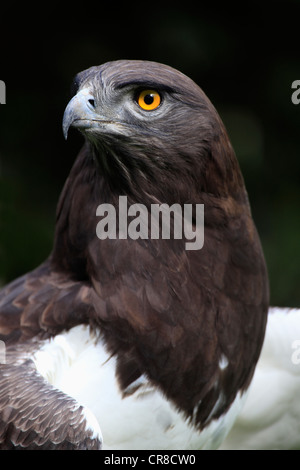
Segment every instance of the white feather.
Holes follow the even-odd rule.
[[[300,449],[300,309],[289,309],[271,308],[269,315],[265,339],[261,355],[254,376],[245,405],[242,411],[222,446],[223,449]]]
[[[300,309],[270,309],[264,345],[244,407],[241,412],[243,400],[239,395],[230,410],[224,418],[215,421],[202,433],[195,432],[160,392],[152,387],[145,376],[140,377],[130,388],[139,387],[133,394],[123,398],[115,378],[115,359],[108,355],[101,340],[96,344],[91,336],[87,327],[79,326],[47,342],[34,358],[38,371],[52,384],[77,400],[85,408],[88,424],[96,433],[100,433],[99,424],[102,431],[105,449],[205,449],[217,448],[221,445],[222,449],[300,449]],[[226,358],[221,358],[220,367],[226,368]],[[233,424],[232,431],[225,438]]]
[[[223,417],[214,421],[201,433],[195,431],[186,421],[183,417],[166,399],[157,389],[153,388],[145,376],[140,377],[135,385],[141,385],[134,393],[123,398],[115,377],[116,360],[107,354],[102,341],[95,342],[89,331],[89,327],[79,326],[46,342],[40,351],[36,354],[34,359],[38,371],[53,385],[75,399],[88,410],[88,424],[97,432],[101,432],[95,423],[99,424],[103,435],[104,449],[206,449],[217,448],[224,439],[241,407],[243,401],[239,395],[228,413]]]

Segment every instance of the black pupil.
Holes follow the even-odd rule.
[[[147,94],[146,96],[145,94],[144,101],[147,105],[151,105],[153,103],[154,99],[154,98],[153,94]]]

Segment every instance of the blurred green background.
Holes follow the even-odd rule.
[[[18,6],[19,19],[24,14],[24,23],[15,23],[14,12],[3,10],[2,25],[8,25],[1,33],[0,79],[6,82],[7,104],[0,106],[0,285],[37,266],[51,252],[55,217],[55,208],[61,189],[82,142],[82,137],[72,131],[68,143],[62,138],[61,123],[64,109],[69,99],[70,84],[74,75],[85,68],[120,58],[155,60],[177,68],[195,80],[209,97],[219,112],[227,128],[245,178],[254,217],[262,242],[268,266],[271,286],[271,303],[277,305],[300,306],[300,209],[300,105],[294,105],[291,100],[293,80],[300,80],[300,48],[299,33],[300,1],[289,1],[266,4],[255,2],[221,6],[198,3],[167,6],[151,4],[129,6],[123,3],[110,6],[102,4],[101,14],[90,4],[75,6],[65,14],[53,5],[45,4],[42,8],[25,6],[23,13]]]

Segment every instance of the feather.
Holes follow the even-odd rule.
[[[300,411],[299,402],[300,378],[300,309],[276,308],[272,307],[269,312],[265,339],[262,351],[248,394],[247,399],[231,431],[221,447],[222,449],[251,450],[291,450],[300,448]]]

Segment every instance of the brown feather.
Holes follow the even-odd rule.
[[[7,360],[6,365],[0,367],[0,448],[4,450],[28,450],[35,449],[46,450],[101,449],[101,443],[99,439],[94,439],[92,430],[87,430],[87,423],[83,411],[76,401],[48,384],[36,371],[30,356],[38,347],[38,342],[24,342],[16,349],[11,347],[7,348]]]

